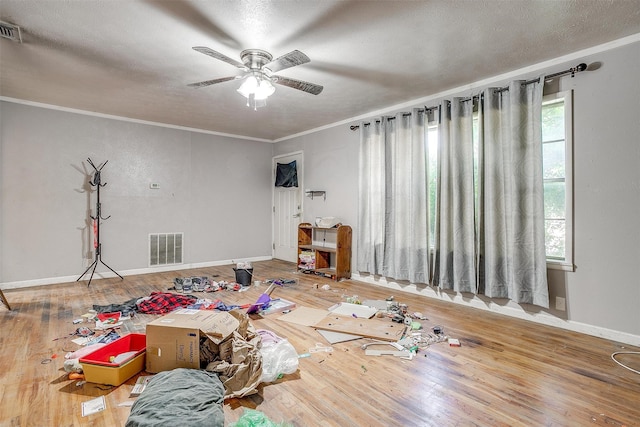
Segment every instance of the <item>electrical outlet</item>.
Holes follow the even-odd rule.
[[[563,297],[556,296],[556,301],[555,306],[556,310],[562,311],[566,311],[566,299]]]
[[[160,189],[160,184],[158,183],[150,183],[149,186],[150,189]]]

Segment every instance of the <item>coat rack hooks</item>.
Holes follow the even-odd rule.
[[[95,272],[98,263],[102,264],[123,280],[122,276],[105,263],[102,261],[101,254],[100,231],[100,221],[109,219],[112,216],[103,217],[101,213],[100,188],[106,186],[107,183],[101,183],[101,171],[108,162],[108,160],[106,161],[97,168],[90,158],[86,160],[94,168],[94,173],[92,179],[88,182],[91,186],[96,187],[97,195],[95,216],[89,215],[92,220],[94,236],[94,244],[95,258],[93,262],[80,276],[76,281],[78,281],[91,269],[91,274],[87,286],[89,286]]]

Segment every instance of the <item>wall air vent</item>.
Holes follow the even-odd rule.
[[[149,235],[149,266],[160,266],[177,264],[181,264],[183,261],[183,233],[157,233]]]
[[[0,37],[9,39],[20,43],[22,42],[21,35],[20,27],[15,25],[0,21]]]

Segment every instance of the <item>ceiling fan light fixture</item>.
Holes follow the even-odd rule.
[[[250,75],[246,77],[241,85],[236,91],[246,98],[250,98],[250,95],[255,94],[259,86],[259,83],[257,79],[254,75]]]
[[[252,74],[245,78],[244,81],[237,90],[241,95],[247,98],[247,106],[253,107],[255,110],[260,107],[266,106],[266,99],[275,92],[275,88],[269,79],[262,76],[257,76]]]
[[[246,107],[251,107],[255,112],[258,108],[267,106],[266,105],[266,99],[258,99],[252,94],[247,99]]]
[[[275,92],[275,88],[269,80],[264,79],[260,81],[260,82],[254,93],[256,99],[265,99],[265,100]]]

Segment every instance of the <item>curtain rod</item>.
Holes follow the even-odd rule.
[[[588,68],[586,63],[581,63],[576,66],[563,71],[557,72],[544,76],[545,82],[554,78],[570,74],[573,79],[576,73],[584,71]],[[537,79],[528,80],[522,83],[523,85],[527,85],[540,82],[540,78],[535,78]],[[424,109],[417,110],[420,112],[431,111],[439,108],[438,106],[428,107],[425,106]],[[463,102],[466,102],[472,100],[480,98],[477,94],[473,96],[460,100]],[[510,90],[508,86],[498,89],[498,93]],[[359,129],[360,125],[351,125],[350,128],[353,131]],[[392,116],[387,119],[392,120],[396,118]],[[410,113],[405,113],[404,116],[412,115]],[[364,123],[365,127],[371,123]],[[381,121],[377,120],[375,122],[379,123]]]

